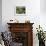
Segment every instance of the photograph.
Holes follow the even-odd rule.
[[[16,6],[16,14],[25,14],[26,12],[26,7],[22,6]]]

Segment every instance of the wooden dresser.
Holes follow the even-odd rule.
[[[6,23],[10,26],[8,27],[10,32],[12,33],[12,37],[13,41],[20,43],[24,44],[21,46],[33,46],[33,30],[31,29],[33,29],[32,25],[34,24],[32,23]]]

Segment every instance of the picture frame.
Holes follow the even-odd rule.
[[[15,9],[15,15],[25,15],[26,13],[26,7],[24,6],[16,6]]]

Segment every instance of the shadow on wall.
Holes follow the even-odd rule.
[[[0,31],[2,31],[2,0],[0,0]]]
[[[40,0],[40,10],[42,13],[46,13],[46,0]]]

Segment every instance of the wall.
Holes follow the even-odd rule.
[[[46,16],[42,11],[42,9],[44,5],[43,6],[41,5],[45,3],[42,3],[43,0],[41,0],[41,1],[40,3],[40,0],[2,0],[2,23],[3,29],[1,30],[6,31],[8,30],[8,27],[7,22],[11,19],[16,19],[20,21],[18,22],[25,22],[25,20],[30,20],[31,23],[34,23],[33,28],[33,37],[34,35],[33,40],[33,44],[34,46],[38,46],[38,40],[36,36],[36,26],[37,28],[40,23],[41,25],[42,26],[44,30],[46,30],[45,26],[46,28],[46,22],[43,20],[46,20]],[[14,11],[16,6],[25,6],[26,8],[26,14],[21,16],[19,15],[18,17],[15,13],[15,11]]]
[[[43,28],[44,31],[46,31],[46,20],[45,22],[46,18],[46,0],[40,0],[40,23]]]
[[[41,12],[45,14],[46,12],[46,0],[40,0],[40,6]]]
[[[2,31],[2,0],[0,0],[0,31]]]
[[[19,20],[20,22],[24,22],[25,20],[25,18],[30,20],[30,21],[35,23],[39,23],[39,19],[40,11],[40,0],[34,0],[36,1],[32,0],[18,0],[20,1],[16,0],[2,0],[2,20],[3,26],[5,26],[6,25],[7,21],[11,19],[15,19]],[[26,7],[26,14],[21,16],[19,16],[15,15],[14,9],[15,11],[14,7],[15,9],[16,5],[20,5],[21,7],[21,5]],[[7,29],[4,27],[5,30]],[[18,19],[18,18],[19,18],[20,19]],[[23,19],[22,20],[22,18],[23,18]],[[37,20],[38,20],[38,21],[37,22]]]

